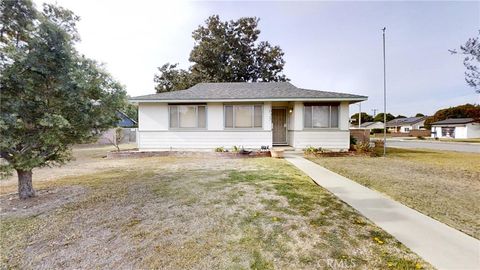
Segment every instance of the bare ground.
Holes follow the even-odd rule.
[[[82,165],[74,169],[76,174],[72,176],[64,166],[62,175],[70,175],[36,182],[39,196],[28,202],[18,200],[9,195],[1,196],[0,244],[2,268],[31,268],[38,269],[65,268],[69,269],[98,268],[136,269],[141,268],[182,269],[323,269],[327,268],[338,269],[349,267],[359,269],[385,268],[392,269],[432,268],[389,235],[374,225],[284,161],[266,158],[239,160],[212,158],[211,159],[158,157],[126,160],[102,160],[110,164],[97,170],[79,172]],[[94,155],[84,162],[89,166],[98,161]]]

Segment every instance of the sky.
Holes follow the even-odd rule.
[[[105,64],[106,69],[125,86],[130,96],[155,93],[153,79],[158,67],[167,62],[180,64],[183,69],[191,65],[188,60],[194,42],[190,34],[211,15],[218,14],[223,21],[253,16],[260,18],[259,27],[261,31],[259,41],[267,41],[282,48],[286,62],[284,72],[294,85],[303,88],[367,95],[369,99],[361,104],[362,112],[373,114],[373,110],[383,112],[383,81],[382,28],[386,26],[387,112],[411,116],[417,113],[432,114],[439,109],[467,103],[480,103],[480,97],[464,80],[463,56],[450,54],[448,50],[457,48],[469,38],[477,36],[480,29],[480,2],[290,2],[286,1],[242,2],[238,1],[222,2],[153,1],[85,0],[35,0],[38,7],[44,2],[55,3],[71,10],[81,17],[78,27],[82,41],[76,46],[82,54]],[[355,104],[350,107],[352,113],[357,112],[360,107]]]

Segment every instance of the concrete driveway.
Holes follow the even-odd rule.
[[[480,153],[480,143],[471,143],[449,142],[427,141],[415,141],[409,140],[391,139],[387,139],[387,146],[390,147],[421,149],[419,148],[437,150],[456,151],[463,152]]]

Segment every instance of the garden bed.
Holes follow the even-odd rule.
[[[332,151],[333,152],[327,152],[307,153],[303,154],[307,157],[351,157],[360,156],[358,157],[372,156],[372,153],[362,153],[355,151],[336,152]]]
[[[197,151],[137,151],[129,151],[112,151],[107,153],[107,158],[113,159],[124,158],[131,158],[154,157],[172,156],[175,157],[213,157],[236,158],[245,158],[266,157],[271,157],[270,151],[253,151],[247,154],[238,152],[219,152]]]

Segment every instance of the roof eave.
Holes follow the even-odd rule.
[[[351,104],[367,100],[369,98],[361,96],[361,97],[337,98],[276,98],[270,98],[248,99],[134,99],[136,98],[129,99],[129,102],[134,103],[182,103],[193,102],[191,103],[200,102],[254,102],[277,101],[330,101],[328,102],[335,101],[347,101]]]

